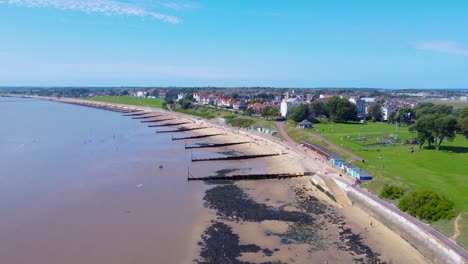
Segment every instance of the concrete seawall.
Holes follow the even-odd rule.
[[[367,197],[363,194],[355,190],[354,187],[351,187],[338,180],[334,179],[338,186],[343,189],[352,200],[375,217],[381,222],[397,233],[425,256],[428,260],[432,260],[435,263],[455,263],[463,264],[465,262],[461,256],[452,250],[443,245],[430,234],[429,234],[411,222],[380,204]]]

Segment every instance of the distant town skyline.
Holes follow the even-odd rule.
[[[382,89],[461,89],[468,87],[468,17],[468,3],[464,1],[337,1],[223,1],[205,0],[195,1],[107,0],[2,0],[0,4],[0,86],[87,87],[119,87],[124,86],[169,87],[208,87],[347,88],[359,87]]]

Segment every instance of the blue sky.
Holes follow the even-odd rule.
[[[329,0],[325,1],[313,0],[237,0],[233,1],[211,0],[177,1],[131,0],[0,0],[0,86],[21,85],[46,86],[263,86],[286,87],[370,87],[393,88],[468,88],[468,1],[443,1]]]

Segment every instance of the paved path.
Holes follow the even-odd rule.
[[[427,224],[405,213],[400,210],[394,205],[386,201],[379,198],[379,197],[365,189],[355,186],[355,190],[360,193],[375,201],[394,213],[399,215],[426,232],[439,241],[439,242],[455,252],[463,258],[465,262],[468,262],[468,252],[461,247],[452,240],[443,235]],[[286,140],[286,144],[290,145],[290,148],[298,150],[297,143],[295,142],[288,136],[283,127],[283,123],[279,122],[276,122],[279,131],[285,140]],[[338,181],[344,183],[349,186],[353,186],[350,182],[338,176],[339,172],[335,169],[331,167],[326,169],[328,171],[335,170],[336,174],[327,174],[331,177]],[[302,154],[311,158],[317,157],[316,155],[310,152],[298,151]]]

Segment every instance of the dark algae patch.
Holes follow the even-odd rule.
[[[240,220],[254,222],[259,222],[267,220],[273,220],[293,222],[307,222],[312,223],[314,219],[311,215],[301,212],[290,212],[257,203],[249,198],[240,188],[233,184],[222,185],[217,186],[207,191],[204,198],[206,207],[217,210],[217,213],[220,218],[230,220]]]
[[[378,254],[372,251],[372,249],[363,243],[361,235],[353,233],[337,210],[333,207],[308,194],[307,188],[294,188],[296,202],[289,205],[297,207],[298,211],[286,211],[283,206],[277,207],[270,206],[254,201],[239,187],[230,181],[207,190],[204,197],[205,206],[212,209],[216,210],[218,220],[209,227],[202,236],[200,259],[197,263],[249,263],[238,260],[241,255],[248,252],[274,258],[278,248],[270,249],[251,244],[247,245],[240,245],[239,235],[233,233],[228,222],[260,222],[268,220],[273,220],[287,222],[289,227],[285,233],[276,233],[266,230],[265,237],[275,236],[280,238],[281,244],[292,247],[296,244],[307,244],[309,254],[323,250],[336,250],[345,252],[353,258],[353,262],[366,264],[383,263],[380,259]],[[323,233],[329,228],[339,231],[337,233]],[[292,255],[289,261],[294,262],[294,258]],[[281,262],[268,262],[272,264]]]
[[[240,245],[239,236],[233,233],[231,227],[221,222],[214,222],[205,232],[202,236],[201,251],[200,256],[202,260],[195,261],[198,263],[209,264],[230,264],[228,263],[237,264],[246,264],[250,263],[237,260],[244,252],[273,252],[268,249],[263,249],[256,245],[251,244],[247,245]]]

